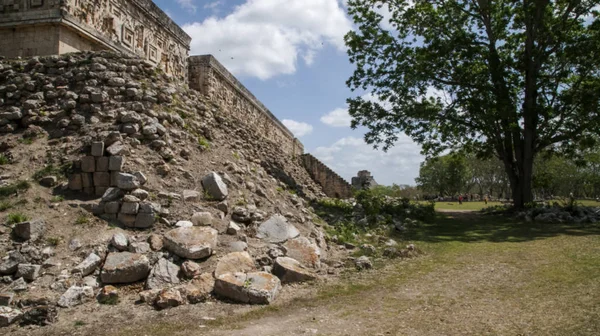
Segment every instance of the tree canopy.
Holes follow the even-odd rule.
[[[542,150],[552,147],[571,152],[582,146],[591,146],[600,126],[600,22],[595,8],[600,0],[525,0],[521,1],[461,0],[348,0],[348,10],[358,28],[346,35],[349,58],[356,68],[347,83],[350,88],[368,91],[370,99],[359,97],[348,100],[353,127],[364,126],[369,129],[364,139],[369,143],[386,149],[393,145],[402,131],[421,144],[426,154],[435,156],[446,150],[465,150],[481,157],[496,156],[502,163],[510,182],[515,206],[520,207],[532,200],[532,178],[534,157]],[[384,20],[383,10],[390,11]]]

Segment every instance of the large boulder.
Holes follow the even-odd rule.
[[[217,264],[214,274],[216,278],[217,277],[223,274],[240,272],[244,273],[254,271],[255,267],[254,261],[248,252],[232,252],[222,257]]]
[[[119,283],[132,283],[146,278],[150,270],[149,260],[145,255],[126,252],[121,252],[119,253],[109,253],[107,257],[101,273],[101,281],[106,284]]]
[[[218,231],[209,227],[181,227],[167,232],[164,236],[164,244],[167,250],[181,257],[189,259],[202,259],[210,256],[217,245]]]
[[[281,243],[286,241],[290,239],[296,238],[300,233],[295,226],[287,222],[287,220],[284,216],[280,215],[274,215],[259,226],[258,231],[256,237],[262,239],[271,243]]]
[[[32,240],[34,241],[38,239],[44,234],[45,230],[45,220],[41,219],[33,220],[16,224],[13,230],[14,235],[19,238],[25,240]]]
[[[223,274],[216,278],[214,292],[218,295],[238,302],[254,304],[270,304],[276,297],[281,287],[281,282],[277,277],[271,274],[263,272],[257,272],[255,273],[229,273]]]
[[[280,278],[282,283],[289,283],[309,281],[316,279],[316,275],[309,270],[296,260],[288,257],[280,257],[275,260],[273,267],[273,273]]]
[[[146,284],[146,289],[161,289],[175,284],[179,284],[180,282],[178,275],[180,267],[170,262],[169,260],[162,258],[155,265],[151,271]]]
[[[227,186],[223,181],[221,177],[215,172],[211,172],[211,173],[205,176],[202,180],[202,184],[204,189],[208,194],[212,198],[220,201],[225,199],[228,195],[228,191]]]
[[[287,256],[294,259],[298,261],[305,266],[310,268],[317,269],[320,267],[320,249],[307,238],[305,237],[297,237],[297,238],[289,240],[283,245],[287,251]]]

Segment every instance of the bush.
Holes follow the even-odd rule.
[[[331,198],[325,198],[317,201],[318,206],[327,210],[345,213],[351,213],[355,207],[350,203],[343,200]]]
[[[30,219],[27,216],[21,213],[10,213],[7,217],[7,223],[8,225],[13,224],[25,222]]]

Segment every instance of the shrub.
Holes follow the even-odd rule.
[[[61,242],[63,240],[59,237],[48,237],[46,240],[49,245],[54,246],[58,246]]]
[[[30,219],[24,214],[22,213],[10,213],[7,217],[7,223],[8,225],[13,224],[25,222]]]
[[[5,165],[10,164],[10,160],[9,159],[6,155],[2,154],[0,154],[0,165]]]
[[[75,224],[80,225],[86,224],[90,222],[90,220],[88,216],[86,215],[80,215],[76,220]]]
[[[205,138],[201,136],[198,136],[197,138],[198,144],[201,149],[206,150],[210,149],[210,142]]]
[[[7,201],[2,201],[4,202],[0,202],[0,211],[5,211],[13,207],[13,206],[14,205]]]

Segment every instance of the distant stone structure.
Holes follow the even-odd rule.
[[[370,172],[366,170],[363,170],[358,172],[357,177],[353,177],[352,180],[352,187],[358,190],[365,190],[370,189],[378,185],[378,184],[374,179]]]
[[[336,198],[351,198],[353,194],[352,186],[341,177],[328,167],[316,158],[310,154],[304,154],[302,157],[302,163],[314,181],[321,185],[325,194],[329,197]]]
[[[170,75],[183,80],[187,78],[187,60],[191,38],[158,7],[150,0],[0,0],[0,54],[10,58],[17,57],[55,55],[81,51],[111,50],[139,56],[160,68]]]

